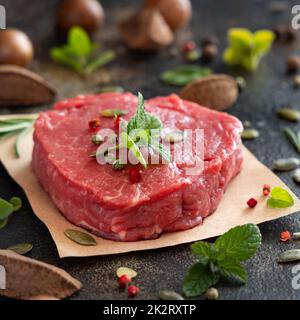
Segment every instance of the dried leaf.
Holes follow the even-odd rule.
[[[20,243],[15,245],[14,245],[7,248],[7,250],[11,250],[18,254],[23,255],[31,251],[33,247],[33,245],[29,243]]]
[[[78,230],[67,229],[64,233],[69,239],[77,243],[78,244],[88,246],[92,246],[97,244],[96,240],[93,237],[86,233]]]
[[[6,289],[0,291],[1,295],[13,298],[22,299],[40,299],[40,297],[55,299],[60,299],[68,297],[79,290],[82,286],[80,282],[72,277],[65,271],[61,269],[43,262],[19,255],[10,250],[0,250],[0,264],[5,268],[6,276]]]

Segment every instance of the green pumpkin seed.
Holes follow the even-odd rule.
[[[96,92],[99,93],[107,93],[114,92],[123,93],[124,91],[123,87],[115,85],[106,85],[108,86],[103,86]]]
[[[0,220],[0,231],[2,229],[7,225],[8,219],[6,218],[7,219]]]
[[[243,138],[241,139],[248,140],[254,139],[258,137],[259,137],[259,132],[257,130],[253,129],[245,129],[242,133],[241,137]]]
[[[165,300],[184,300],[184,299],[181,295],[174,291],[166,290],[161,290],[159,293],[159,295],[160,299]]]
[[[300,249],[292,249],[282,252],[278,257],[278,262],[289,262],[296,261],[300,260]]]
[[[107,117],[112,118],[118,116],[123,116],[127,114],[128,112],[127,110],[115,109],[106,109],[101,111],[101,115],[104,117]]]
[[[285,120],[296,122],[299,120],[300,120],[300,112],[297,110],[290,108],[282,108],[277,111],[277,115],[281,118]]]
[[[126,267],[119,267],[116,272],[118,278],[122,276],[123,275],[125,275],[132,279],[133,278],[137,276],[137,272],[134,270],[130,268]]]
[[[284,158],[274,161],[273,166],[274,170],[281,171],[288,171],[292,170],[296,168],[300,165],[300,159],[292,157],[290,158]]]
[[[95,239],[93,237],[86,233],[78,230],[68,229],[63,233],[70,239],[78,244],[86,246],[92,246],[97,245],[97,243]]]
[[[6,249],[11,250],[18,254],[23,255],[31,251],[33,247],[33,245],[28,243],[22,243],[18,244],[11,246]]]
[[[295,232],[297,233],[293,233],[293,239],[300,239],[300,232]]]
[[[293,179],[295,182],[300,184],[300,169],[296,169],[294,172],[292,178],[293,176]]]
[[[168,133],[164,136],[164,140],[171,143],[175,143],[180,142],[186,139],[186,133],[182,131],[175,131]]]

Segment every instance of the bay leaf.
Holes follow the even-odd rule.
[[[92,246],[97,244],[96,240],[93,237],[86,233],[78,230],[68,229],[63,233],[70,239],[78,244],[88,246]]]
[[[11,250],[18,254],[23,255],[31,251],[33,247],[33,245],[29,243],[20,243],[15,245],[14,245],[7,248],[7,250]]]

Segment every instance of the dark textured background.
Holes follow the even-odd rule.
[[[12,216],[7,227],[0,231],[0,247],[3,248],[21,242],[30,242],[35,246],[29,256],[63,268],[83,283],[83,289],[72,299],[126,299],[126,293],[119,291],[116,285],[115,271],[118,266],[130,266],[139,272],[136,282],[141,288],[140,299],[156,299],[159,290],[165,288],[181,291],[182,279],[187,268],[194,261],[188,245],[181,245],[171,248],[102,257],[59,259],[55,246],[45,226],[35,217],[23,192],[8,175],[0,164],[0,195],[4,198],[9,198],[14,195],[20,196],[24,202],[22,210]],[[116,22],[138,7],[141,1],[116,1],[111,0],[101,1],[106,11],[106,22],[104,30],[96,36],[108,47],[116,48],[121,54],[113,65],[84,81],[75,74],[51,63],[48,58],[48,49],[58,42],[54,28],[55,20],[55,11],[59,1],[55,0],[1,0],[0,3],[7,8],[7,27],[18,27],[27,32],[33,40],[36,51],[36,58],[31,67],[46,77],[58,90],[59,98],[72,96],[79,93],[95,91],[99,82],[109,78],[114,82],[133,92],[141,91],[146,97],[168,94],[178,89],[161,84],[158,77],[162,71],[182,63],[181,58],[170,58],[167,50],[151,55],[145,55],[129,53],[123,50],[116,27]],[[247,82],[247,88],[240,96],[238,102],[228,111],[243,121],[248,119],[261,133],[259,139],[245,143],[262,162],[269,166],[277,157],[298,156],[287,142],[281,131],[288,123],[277,119],[275,109],[286,105],[299,108],[300,91],[293,89],[291,78],[285,75],[285,63],[288,53],[299,51],[300,35],[299,40],[291,45],[275,44],[270,55],[264,60],[258,70],[251,75],[245,75]],[[297,247],[297,243],[284,244],[279,242],[279,233],[284,230],[300,231],[299,213],[261,225],[263,243],[257,254],[246,265],[249,275],[249,280],[246,286],[236,286],[223,283],[218,286],[221,299],[300,299],[300,290],[293,290],[291,285],[292,275],[292,265],[278,265],[276,261],[277,254],[285,249]],[[191,39],[198,41],[207,34],[215,34],[219,37],[222,50],[226,43],[226,30],[230,27],[246,27],[254,30],[260,28],[269,28],[280,22],[290,23],[291,19],[290,9],[284,13],[278,14],[270,13],[268,1],[240,0],[194,0],[193,19],[189,26],[178,35],[178,43]],[[50,107],[42,106],[28,109],[14,108],[0,110],[0,114],[27,112],[33,112]],[[235,75],[238,73],[224,67],[220,58],[211,66],[216,72],[224,72]],[[289,173],[279,175],[300,197],[299,189],[292,180]],[[298,1],[288,1],[290,7]],[[295,129],[298,125],[289,125]]]

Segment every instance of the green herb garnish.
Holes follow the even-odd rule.
[[[20,198],[16,197],[12,197],[9,202],[1,198],[0,199],[0,229],[1,229],[7,224],[9,216],[14,212],[19,210],[20,209],[22,205],[22,201]]]
[[[34,119],[18,118],[14,119],[0,120],[0,139],[3,139],[11,135],[13,135],[17,134],[16,140],[14,146],[15,154],[18,159],[20,157],[19,146],[21,138],[31,129],[34,121]]]
[[[294,201],[291,195],[284,189],[280,187],[276,187],[272,188],[269,199],[267,201],[267,206],[270,208],[285,208],[294,205]]]
[[[198,261],[188,270],[183,283],[183,291],[187,297],[192,297],[200,295],[206,291],[210,287],[218,282],[221,278],[225,278],[243,284],[247,281],[247,272],[240,262],[247,260],[252,257],[261,243],[261,234],[259,228],[253,224],[247,224],[245,225],[236,227],[231,229],[216,240],[217,241],[213,244],[203,241],[192,244],[191,248]]]
[[[51,59],[55,62],[68,67],[76,71],[81,75],[85,75],[89,74],[93,72],[97,69],[101,67],[115,59],[116,53],[112,50],[105,51],[100,54],[96,55],[96,51],[98,48],[98,44],[92,42],[89,36],[84,29],[78,26],[73,26],[70,30],[68,34],[67,43],[60,47],[55,47],[51,49],[50,53]]]
[[[168,84],[178,86],[184,86],[189,83],[202,77],[210,75],[212,73],[211,69],[205,67],[201,67],[196,65],[184,65],[176,68],[175,69],[166,71],[162,73],[160,77],[162,81]]]
[[[300,155],[300,129],[297,133],[297,134],[291,129],[287,127],[283,130],[288,139],[295,148]]]
[[[250,30],[241,28],[233,28],[228,30],[228,38],[229,46],[224,53],[223,58],[226,63],[230,65],[239,65],[250,71],[252,71],[256,69],[262,57],[268,53],[275,38],[274,33],[268,30],[259,30],[253,33]]]
[[[106,109],[101,111],[101,115],[104,117],[110,117],[112,118],[118,116],[123,116],[127,114],[128,112],[127,110],[115,109]]]

